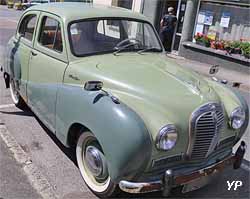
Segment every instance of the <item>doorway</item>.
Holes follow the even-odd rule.
[[[170,1],[166,0],[165,2],[164,0],[164,4],[162,7],[161,13],[161,18],[166,14],[169,7],[173,7],[174,9],[174,14],[177,18],[177,24],[176,22],[175,32],[172,40],[172,44],[171,51],[174,53],[178,53],[179,48],[181,39],[182,30],[183,26],[184,18],[186,7],[186,0],[172,0]]]

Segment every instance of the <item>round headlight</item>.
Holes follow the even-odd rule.
[[[237,107],[239,108],[234,109],[230,116],[231,126],[233,129],[237,129],[241,128],[245,121],[245,112],[241,107]]]
[[[178,136],[176,127],[174,125],[170,124],[162,128],[159,132],[156,139],[156,145],[157,149],[162,150],[167,150],[171,149],[175,146],[177,139]]]

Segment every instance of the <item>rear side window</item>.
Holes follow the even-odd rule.
[[[37,16],[35,14],[32,14],[25,16],[20,25],[19,32],[19,34],[22,34],[24,38],[28,39],[28,40],[32,41],[33,36],[36,24]]]
[[[48,47],[46,48],[52,49],[58,52],[62,52],[63,50],[62,39],[61,32],[61,28],[60,23],[56,20],[52,18],[48,17],[44,17],[42,21],[42,25],[41,30],[39,37],[39,43],[43,46]]]

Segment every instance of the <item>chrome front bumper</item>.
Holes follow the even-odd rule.
[[[229,166],[234,164],[237,157],[235,156],[231,156],[227,158],[208,167],[193,172],[188,174],[182,175],[177,175],[175,176],[172,170],[168,170],[165,172],[165,176],[163,176],[162,180],[147,182],[138,182],[120,181],[119,185],[120,189],[124,191],[124,192],[133,193],[145,193],[157,191],[163,191],[163,196],[167,196],[169,195],[172,188],[180,185],[184,185],[192,182],[203,177],[207,177],[212,176],[212,174],[218,173],[220,172],[225,168]]]

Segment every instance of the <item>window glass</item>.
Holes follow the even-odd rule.
[[[249,7],[244,6],[230,5],[216,3],[208,2],[201,2],[200,10],[198,14],[197,23],[195,30],[195,34],[199,33],[205,35],[209,38],[213,40],[236,41],[250,41],[250,32]]]
[[[147,49],[149,48],[153,50],[158,52],[162,51],[162,49],[158,39],[151,25],[145,22],[142,22],[125,19],[117,19],[108,19],[92,20],[73,23],[70,26],[70,37],[73,53],[79,56],[90,54],[98,54],[114,52],[120,49],[123,51],[137,51]]]
[[[40,34],[39,39],[39,43],[44,46],[48,48],[52,49],[56,51],[61,52],[63,51],[62,39],[61,34],[61,30],[60,23],[56,20],[52,18],[48,17],[44,17],[42,21],[42,25]]]
[[[120,32],[119,28],[120,28],[119,24],[115,24],[114,21],[108,20],[101,20],[98,22],[97,31],[98,33],[103,34],[107,36],[119,39],[120,37]],[[105,33],[104,31],[105,29]]]
[[[36,23],[36,19],[37,19],[36,15],[32,14],[27,16],[22,20],[19,30],[19,33],[23,35],[23,37],[31,41],[32,41],[34,31]]]

